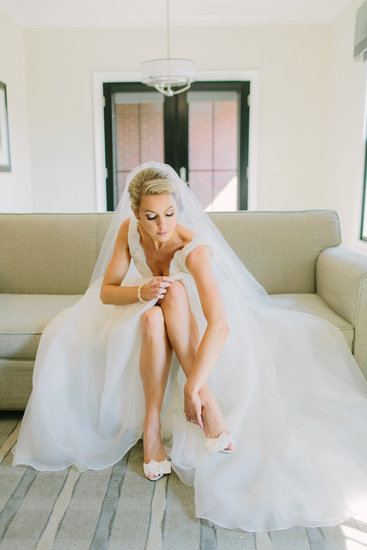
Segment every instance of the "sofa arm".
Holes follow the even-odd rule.
[[[354,326],[354,339],[352,352],[367,380],[367,256],[349,249],[341,247],[332,247],[324,250],[318,257],[316,268],[316,291],[334,311]]]

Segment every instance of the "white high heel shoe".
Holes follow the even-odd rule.
[[[227,432],[223,432],[216,438],[211,438],[205,437],[205,445],[208,451],[212,453],[219,452],[228,454],[234,453],[235,449],[228,449],[229,444],[234,445],[234,441],[233,436],[230,431],[228,434]]]
[[[145,476],[151,481],[155,481],[161,478],[165,474],[171,473],[171,461],[166,458],[164,460],[159,462],[152,459],[149,463],[143,462],[143,467]],[[149,476],[151,473],[154,477]]]

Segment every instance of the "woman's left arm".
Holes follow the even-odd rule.
[[[197,406],[198,400],[198,393],[206,381],[220,354],[229,330],[227,322],[227,318],[223,302],[212,271],[210,260],[206,245],[199,245],[192,250],[186,257],[186,266],[191,273],[195,281],[204,315],[207,321],[207,326],[202,338],[195,358],[186,381],[185,388],[185,409],[186,417],[190,416],[195,408],[197,421],[200,413]]]

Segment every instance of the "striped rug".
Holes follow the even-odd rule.
[[[367,550],[367,512],[334,527],[310,528],[295,527],[285,530],[256,533],[233,531],[212,526],[205,520],[194,517],[194,490],[182,484],[174,472],[156,482],[151,482],[144,477],[142,470],[143,450],[140,440],[123,459],[112,467],[99,471],[88,470],[80,474],[74,467],[58,472],[39,472],[30,467],[11,467],[12,455],[11,450],[16,441],[22,415],[18,412],[0,412],[0,550],[199,550]]]

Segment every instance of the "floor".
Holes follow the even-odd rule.
[[[0,415],[0,550],[121,550],[322,550],[367,550],[367,510],[337,526],[320,528],[294,527],[286,530],[256,533],[233,531],[216,527],[194,516],[194,490],[182,484],[174,472],[153,483],[144,477],[141,465],[143,456],[142,441],[138,442],[124,458],[112,467],[98,472],[90,470],[80,473],[72,467],[60,472],[39,472],[30,467],[11,466],[12,456],[11,451],[19,431],[22,413],[2,411]]]

